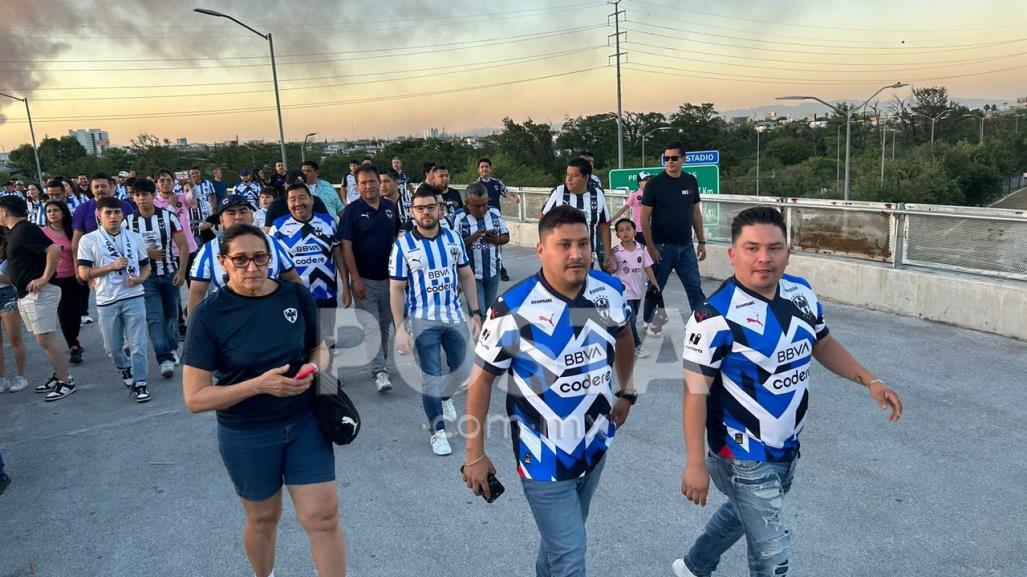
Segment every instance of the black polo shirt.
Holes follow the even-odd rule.
[[[386,198],[380,198],[378,209],[370,207],[361,197],[346,205],[339,223],[341,239],[351,241],[357,271],[361,278],[372,280],[388,280],[388,262],[392,246],[399,228],[398,211],[396,205]]]
[[[42,231],[40,227],[25,220],[21,220],[7,232],[7,273],[10,277],[19,299],[28,295],[27,286],[31,281],[41,277],[45,271],[46,265],[46,251],[52,242]]]
[[[697,180],[693,175],[684,172],[677,178],[670,177],[665,171],[651,178],[646,185],[640,204],[652,208],[651,226],[654,243],[682,245],[691,244],[692,234],[693,206],[701,201]]]

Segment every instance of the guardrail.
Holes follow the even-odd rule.
[[[784,214],[788,230],[787,239],[793,251],[829,255],[888,263],[895,267],[908,266],[970,273],[1023,281],[1027,281],[1027,211],[1020,210],[915,204],[900,204],[797,198],[765,197],[721,194],[703,196],[704,223],[708,240],[730,242],[730,223],[737,213],[751,206],[762,205],[776,206]],[[536,222],[550,188],[510,187],[522,198],[520,203],[502,203],[502,214],[511,221]],[[625,191],[613,190],[605,193],[612,212],[617,212],[626,200]]]

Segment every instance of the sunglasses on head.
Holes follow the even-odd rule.
[[[663,158],[665,162],[676,162],[680,160],[681,159],[681,155],[664,155]]]

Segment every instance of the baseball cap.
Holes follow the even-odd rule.
[[[229,208],[236,206],[245,206],[253,210],[252,206],[245,196],[237,194],[229,194],[222,201],[219,210],[219,215]]]
[[[117,176],[123,178],[127,178],[130,176],[128,172],[123,170],[117,173]]]
[[[640,171],[637,176],[637,181],[643,181],[653,177],[652,176],[649,172],[645,171]]]
[[[251,169],[247,168],[241,168],[239,171],[239,175],[242,176],[248,176],[252,174],[252,173]]]

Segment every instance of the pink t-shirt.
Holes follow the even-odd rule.
[[[178,203],[178,208],[173,207],[158,194],[154,199],[154,205],[161,208],[165,208],[175,214],[178,218],[183,229],[188,248],[190,254],[196,252],[198,247],[195,239],[191,233],[191,229],[189,215],[189,208],[191,201],[184,192],[177,195]],[[172,254],[177,257],[178,250],[176,244],[172,244]]]
[[[71,240],[67,237],[63,231],[59,232],[54,231],[48,226],[42,226],[41,228],[44,234],[56,244],[62,247],[62,251],[58,261],[56,272],[56,278],[67,278],[75,275],[74,257],[72,253],[72,245]]]
[[[641,198],[643,194],[641,190],[635,190],[629,194],[625,202],[626,205],[630,207],[632,219],[638,232],[642,232],[641,211],[642,211]]]
[[[647,278],[644,269],[653,265],[653,261],[644,246],[639,243],[635,243],[635,250],[628,251],[620,245],[613,247],[613,255],[617,268],[614,274],[625,284],[624,298],[628,300],[638,300],[644,296],[644,289]]]

